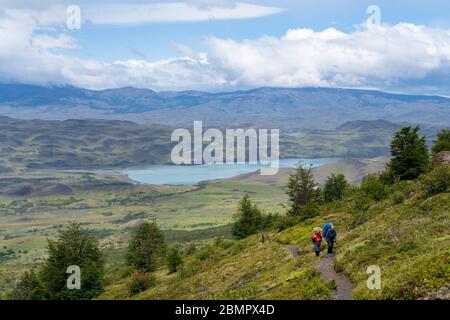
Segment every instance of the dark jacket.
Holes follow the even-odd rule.
[[[336,240],[336,230],[332,229],[329,229],[327,232],[325,237],[327,242],[332,242]]]

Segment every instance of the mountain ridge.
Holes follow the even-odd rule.
[[[71,118],[84,119],[88,118],[128,120],[139,123],[155,123],[181,127],[192,126],[193,121],[201,119],[206,127],[245,126],[322,129],[333,129],[346,121],[361,120],[388,120],[394,122],[422,123],[443,126],[449,126],[450,99],[439,96],[426,96],[386,93],[381,91],[371,90],[328,88],[280,88],[264,87],[247,90],[213,93],[198,91],[156,91],[131,87],[101,90],[89,90],[69,86],[61,87],[44,87],[16,84],[0,84],[0,114],[16,118],[29,119],[62,120]]]

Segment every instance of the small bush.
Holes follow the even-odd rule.
[[[12,300],[41,300],[45,299],[45,294],[43,286],[37,274],[33,271],[29,272],[26,272],[21,278],[19,282],[15,285],[14,289],[9,298]]]
[[[195,253],[197,249],[197,245],[193,242],[191,242],[183,247],[183,254],[186,255],[191,255]]]
[[[215,239],[214,244],[215,247],[223,249],[227,249],[231,247],[234,243],[234,241],[230,240],[226,240],[220,237]]]
[[[178,270],[179,266],[183,264],[183,260],[181,255],[179,251],[176,247],[171,247],[168,251],[166,259],[167,261],[167,265],[171,273],[174,273]]]
[[[296,225],[300,222],[300,218],[297,216],[278,216],[276,220],[274,222],[274,226],[278,231],[282,231],[292,227]]]
[[[202,261],[203,261],[210,258],[211,257],[215,254],[215,251],[213,247],[208,245],[208,246],[205,247],[199,250],[196,255],[197,260]]]
[[[361,211],[366,211],[370,206],[373,202],[373,200],[364,193],[360,191],[355,194],[353,202],[354,208]]]
[[[361,192],[369,198],[376,201],[379,201],[387,197],[389,189],[381,182],[377,176],[373,175],[369,175],[367,176],[366,176],[361,184],[360,188]]]
[[[125,265],[127,266],[122,267],[120,270],[119,274],[120,278],[126,278],[130,276],[135,272],[135,268],[131,266]]]
[[[421,190],[423,191],[425,195],[430,196],[443,192],[444,192],[449,188],[450,184],[450,165],[439,165],[430,172],[421,176],[419,182]]]
[[[298,218],[299,216],[301,222],[302,221],[318,216],[321,212],[318,204],[314,203],[309,203],[301,208],[299,211]]]
[[[128,284],[128,292],[130,296],[135,295],[148,289],[156,284],[156,280],[154,276],[152,274],[148,273],[147,273],[143,270],[137,270],[132,274],[130,282]]]
[[[390,168],[388,164],[383,171],[379,173],[379,178],[380,182],[386,185],[391,185],[398,181],[398,180],[394,175],[391,168]]]
[[[404,193],[400,191],[397,191],[393,193],[392,199],[394,204],[398,204],[403,203],[403,202],[405,198],[405,197]]]

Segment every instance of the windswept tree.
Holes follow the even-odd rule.
[[[342,174],[335,175],[334,173],[329,177],[327,179],[324,188],[324,200],[327,202],[331,202],[333,201],[342,199],[343,196],[345,191],[349,185],[345,178],[346,177]]]
[[[420,137],[418,133],[419,131],[419,127],[412,128],[409,126],[401,129],[394,134],[394,137],[391,143],[391,152],[392,158],[388,166],[390,171],[394,177],[394,178],[402,180],[413,180],[423,173],[427,172],[430,168],[430,159],[429,154],[424,137]]]
[[[235,238],[240,239],[244,238],[248,236],[256,233],[261,230],[263,224],[263,220],[262,213],[256,205],[252,203],[248,195],[249,194],[245,194],[241,200],[239,204],[237,212],[235,216],[235,221],[232,227],[232,233]]]
[[[104,269],[104,259],[98,245],[97,240],[86,231],[81,229],[79,223],[72,223],[65,229],[60,231],[57,240],[48,240],[48,257],[39,275],[46,294],[47,298],[67,300],[76,299],[92,299],[102,292],[103,287]],[[68,279],[72,272],[67,273],[73,268],[79,269],[79,276],[80,284],[79,288],[69,288],[68,283]]]
[[[314,211],[314,207],[319,203],[321,195],[321,191],[314,179],[312,171],[312,166],[306,166],[303,162],[297,163],[297,165],[293,173],[290,174],[287,189],[288,187],[287,194],[291,203],[291,207],[288,211],[288,215],[302,215],[302,211],[307,211],[305,218],[307,218],[312,215],[310,211]]]
[[[128,245],[127,263],[137,269],[146,271],[147,272],[151,272],[155,271],[158,264],[158,260],[164,256],[166,248],[163,234],[156,224],[152,222],[144,222],[136,228]]]
[[[437,133],[437,138],[433,143],[432,152],[433,156],[442,151],[450,151],[450,130],[448,129],[443,129]]]

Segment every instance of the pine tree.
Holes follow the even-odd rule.
[[[331,202],[333,201],[342,199],[343,196],[345,191],[349,185],[345,178],[346,177],[342,174],[334,175],[336,174],[331,174],[331,176],[327,178],[324,188],[324,200],[327,202]]]
[[[297,165],[294,172],[289,177],[287,194],[291,203],[291,207],[288,211],[288,215],[302,215],[302,210],[306,210],[308,217],[312,215],[315,207],[320,200],[321,192],[318,188],[318,185],[314,180],[311,166],[307,167],[304,163],[300,162]]]
[[[235,238],[240,239],[244,238],[250,235],[258,232],[262,228],[263,220],[262,214],[258,207],[252,203],[247,193],[241,200],[238,207],[237,213],[235,216],[235,221],[232,228],[232,233]]]
[[[182,257],[177,247],[171,247],[168,251],[166,259],[167,261],[167,265],[171,273],[175,273],[178,269],[181,264],[182,266],[183,261]]]
[[[430,168],[430,162],[428,150],[425,141],[425,137],[418,137],[419,126],[413,129],[410,127],[404,127],[394,134],[394,137],[391,143],[391,152],[392,158],[389,164],[389,168],[395,178],[402,180],[412,180],[416,178],[421,174],[427,172]]]
[[[437,135],[437,139],[433,142],[432,152],[433,156],[442,151],[450,151],[450,130],[446,129],[442,129]]]
[[[163,256],[165,252],[165,246],[163,234],[155,223],[144,222],[143,224],[139,225],[133,234],[128,246],[127,263],[137,269],[141,269],[147,272],[151,272],[156,269],[159,258]]]
[[[44,287],[47,298],[67,300],[74,299],[91,299],[98,295],[103,290],[104,266],[104,260],[99,248],[96,239],[83,230],[78,223],[72,223],[65,229],[60,231],[57,240],[48,240],[48,258],[41,271],[39,276]],[[71,266],[78,266],[80,269],[80,279],[81,284],[80,289],[68,289],[67,282],[69,275],[66,270]]]

